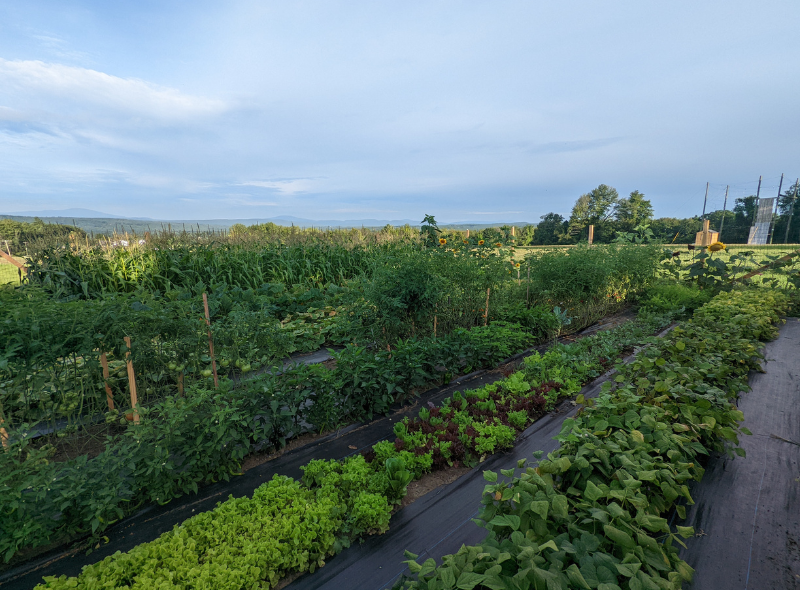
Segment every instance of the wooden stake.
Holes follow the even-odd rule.
[[[528,263],[527,268],[527,280],[526,301],[526,308],[530,308],[529,296],[530,290],[530,263]]]
[[[588,242],[589,245],[592,245],[593,241],[594,233],[594,225],[589,225]]]
[[[131,342],[130,337],[126,336],[125,335],[124,340],[128,350],[126,352],[126,361],[130,392],[131,404],[133,411],[133,420],[135,424],[139,424],[139,415],[137,407],[138,401],[134,369],[130,354],[131,346]]]
[[[180,397],[184,397],[184,375],[182,370],[178,375],[178,392]]]
[[[484,315],[484,326],[488,326],[489,301],[490,295],[490,288],[487,288],[486,297],[486,301]]]
[[[0,442],[3,448],[8,448],[9,445],[8,440],[8,434],[6,430],[2,425],[4,424],[4,420],[2,417],[2,404],[0,404]]]
[[[437,333],[437,315],[434,316],[433,333],[433,338],[436,339]]]
[[[109,410],[114,410],[114,404],[112,391],[108,383],[109,375],[109,371],[108,367],[107,356],[105,352],[102,352],[100,356],[101,366],[102,364],[103,375],[106,394],[107,398],[107,402]]]
[[[215,388],[218,388],[218,377],[213,346],[213,341],[210,323],[210,318],[207,295],[204,291],[203,298],[204,308],[208,334],[209,346],[209,353],[211,358],[214,384]]]

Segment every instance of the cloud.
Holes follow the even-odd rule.
[[[249,186],[268,189],[284,195],[292,195],[304,193],[311,191],[317,186],[314,181],[318,178],[293,178],[291,179],[284,179],[261,181],[248,181],[237,183],[236,186]]]
[[[246,194],[226,194],[224,200],[227,204],[250,207],[270,207],[279,206],[279,203],[272,201],[265,201]]]
[[[589,140],[558,141],[526,146],[529,153],[537,154],[552,154],[568,152],[585,151],[599,149],[619,142],[626,138],[620,137],[609,137]]]
[[[48,100],[56,99],[59,103],[69,100],[84,106],[99,107],[165,121],[184,120],[221,113],[226,109],[226,104],[220,100],[186,94],[176,89],[160,86],[140,79],[118,77],[94,70],[60,64],[26,60],[11,61],[0,58],[0,87],[5,87],[5,92],[0,92],[0,96],[14,90],[18,91],[22,97],[34,96]]]

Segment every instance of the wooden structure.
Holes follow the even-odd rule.
[[[719,241],[719,232],[710,230],[710,220],[703,220],[703,230],[696,233],[695,246],[709,246],[709,245]]]

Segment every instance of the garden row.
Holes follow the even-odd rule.
[[[633,363],[620,368],[614,383],[604,383],[604,392],[595,400],[581,400],[586,406],[576,418],[566,420],[558,438],[561,448],[534,466],[525,466],[523,460],[515,469],[484,473],[488,482],[482,500],[481,524],[489,533],[479,546],[463,547],[457,554],[446,556],[438,567],[432,558],[419,565],[412,554],[408,563],[415,577],[398,582],[397,588],[427,590],[487,588],[639,590],[678,589],[692,577],[692,569],[679,558],[676,546],[695,532],[689,527],[671,526],[670,513],[685,519],[685,503],[693,503],[687,484],[703,477],[702,458],[710,452],[745,453],[737,447],[739,434],[751,434],[740,426],[743,416],[734,403],[739,392],[747,390],[748,371],[759,369],[759,341],[775,338],[780,314],[787,309],[788,297],[764,290],[723,292],[695,312],[693,319],[638,355]]]
[[[305,467],[302,483],[278,476],[258,489],[252,498],[229,499],[213,510],[193,518],[152,542],[141,545],[126,554],[118,553],[85,569],[78,579],[48,579],[45,587],[238,588],[273,587],[279,579],[294,572],[311,571],[362,534],[385,532],[393,506],[401,500],[410,481],[430,471],[458,465],[475,465],[483,456],[511,446],[517,434],[560,398],[578,391],[582,383],[599,375],[627,348],[644,340],[667,320],[662,316],[649,316],[640,321],[566,345],[558,345],[545,354],[528,357],[521,373],[478,390],[455,394],[439,407],[425,408],[416,420],[399,423],[395,428],[396,440],[377,443],[369,452],[342,461],[313,460]],[[376,363],[376,369],[394,360],[387,355]],[[323,369],[303,369],[314,373]]]
[[[494,324],[469,330],[460,329],[444,337],[403,341],[392,352],[351,345],[334,354],[335,369],[319,365],[300,365],[278,373],[267,373],[231,389],[231,382],[223,379],[219,390],[193,386],[184,397],[171,396],[139,411],[140,423],[127,426],[115,439],[109,439],[103,452],[91,459],[84,455],[65,462],[50,462],[51,447],[34,445],[24,431],[18,430],[9,447],[0,453],[0,540],[0,549],[6,561],[21,548],[37,546],[83,534],[102,532],[107,526],[147,502],[163,502],[196,489],[199,484],[228,478],[239,470],[243,457],[259,446],[282,446],[286,438],[308,429],[322,431],[333,426],[371,418],[376,413],[386,413],[393,402],[411,397],[415,389],[448,381],[453,375],[491,366],[532,343],[530,334],[516,325]]]
[[[178,386],[207,381],[212,369],[202,293],[170,292],[168,297],[156,297],[143,293],[132,295],[110,295],[94,301],[55,301],[39,289],[28,287],[20,289],[0,289],[0,304],[5,311],[0,326],[0,417],[9,431],[26,423],[47,422],[63,419],[77,425],[83,417],[105,412],[107,405],[105,385],[111,387],[111,398],[117,408],[130,408],[129,386],[125,362],[128,350],[123,338],[131,339],[130,357],[135,368],[140,404],[178,393]],[[208,304],[218,369],[222,375],[246,373],[294,353],[317,350],[323,343],[344,343],[346,337],[338,327],[342,325],[342,299],[347,290],[333,285],[325,289],[288,290],[279,284],[267,284],[258,289],[220,288],[209,295]],[[109,378],[103,379],[102,355],[109,360]]]
[[[253,288],[235,276],[216,275],[220,282],[189,283],[160,293],[142,287],[135,294],[88,290],[89,299],[58,298],[60,290],[49,289],[45,280],[17,289],[0,289],[0,303],[5,311],[0,327],[0,418],[8,430],[26,423],[66,421],[76,430],[84,418],[105,412],[108,384],[115,407],[130,408],[126,363],[128,352],[135,368],[139,402],[145,405],[197,382],[207,382],[212,371],[201,295],[208,290],[210,320],[219,371],[223,374],[245,373],[276,362],[294,351],[313,351],[320,346],[350,342],[388,347],[408,337],[440,335],[498,320],[520,323],[539,339],[590,323],[651,281],[660,255],[657,248],[606,247],[536,255],[523,279],[516,280],[510,251],[502,248],[434,247],[424,250],[400,243],[370,250],[368,271],[340,286],[331,282],[322,287],[269,283]],[[168,256],[169,263],[195,268],[210,256],[200,247]],[[64,253],[57,255],[78,257],[87,276],[107,274],[99,263],[107,258]],[[124,254],[131,257],[167,256],[167,249]],[[103,355],[110,361],[109,379],[103,378]],[[72,271],[54,273],[66,281]],[[252,253],[240,248],[244,263]],[[131,351],[124,343],[125,336],[131,339]]]

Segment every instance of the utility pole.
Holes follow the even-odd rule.
[[[759,176],[758,186],[757,191],[754,213],[752,224],[755,225],[757,219],[758,205],[760,198],[760,191],[762,180],[762,176]]]
[[[797,193],[800,188],[800,178],[798,178],[794,186],[794,193],[790,207],[789,212],[789,216],[787,222],[787,226],[785,234],[785,243],[788,243],[789,231],[791,221],[793,213],[794,204],[797,198]]]
[[[701,218],[701,219],[705,220],[705,215],[706,209],[707,199],[709,187],[709,182],[707,182],[707,183],[704,200],[703,211]]]
[[[772,244],[774,235],[775,223],[775,219],[777,215],[778,203],[780,196],[782,188],[782,184],[784,176],[784,174],[782,173],[779,184],[778,193],[775,204],[770,230],[770,236],[769,243]]]
[[[729,184],[726,188],[723,210],[722,219],[720,224],[719,235],[719,240],[722,241],[722,232],[723,230],[726,211],[727,201],[729,188]]]

